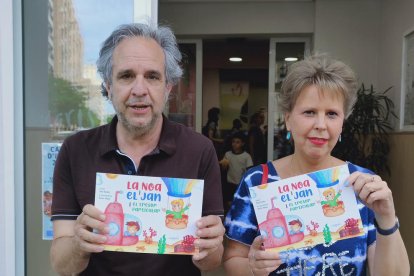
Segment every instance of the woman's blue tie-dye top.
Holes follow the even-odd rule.
[[[376,239],[376,230],[373,221],[374,217],[374,213],[360,202],[358,202],[359,209],[364,229],[365,235],[338,241],[328,245],[322,244],[301,249],[281,253],[281,257],[285,263],[269,275],[366,275],[367,271],[367,253],[368,247],[374,243]],[[259,233],[253,206],[249,197],[249,187],[257,186],[261,184],[263,171],[261,166],[256,166],[247,171],[243,177],[237,191],[234,196],[234,201],[225,219],[226,235],[229,239],[239,242],[246,245],[251,245],[254,239]],[[268,182],[281,180],[271,162],[268,162]],[[350,173],[357,171],[373,174],[372,172],[364,168],[355,165],[347,162]]]

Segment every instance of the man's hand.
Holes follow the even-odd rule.
[[[90,253],[101,252],[105,249],[103,245],[107,239],[105,235],[108,231],[105,222],[105,216],[102,212],[92,205],[85,205],[82,213],[78,216],[77,220],[58,220],[54,221],[54,239],[52,243],[50,256],[53,269],[60,275],[76,275],[85,270],[89,262]]]
[[[208,215],[210,216],[202,217],[196,224],[198,229],[196,233],[199,238],[195,241],[195,245],[199,248],[199,253],[194,255],[193,256],[193,261],[200,261],[206,258],[206,257],[220,249],[220,254],[222,254],[222,249],[223,237],[225,230],[220,217],[212,215]]]
[[[105,215],[98,209],[92,205],[89,204],[84,206],[83,211],[78,217],[75,224],[74,237],[75,248],[79,248],[80,249],[79,253],[82,255],[88,255],[91,253],[103,252],[104,248],[103,244],[107,241],[106,235],[109,231],[109,230],[105,223]]]

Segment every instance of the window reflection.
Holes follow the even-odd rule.
[[[183,76],[177,85],[172,89],[167,110],[169,120],[178,122],[194,129],[195,129],[195,119],[196,93],[196,44],[179,43],[179,48],[183,56],[182,60]]]
[[[108,122],[114,113],[109,103],[100,93],[101,80],[97,73],[95,62],[97,58],[100,45],[103,41],[116,26],[133,21],[133,0],[108,0],[104,1],[96,0],[49,0],[48,5],[48,39],[49,107],[50,126],[52,133],[52,139],[61,139],[76,131],[94,127]]]

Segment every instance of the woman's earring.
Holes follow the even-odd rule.
[[[291,133],[289,130],[286,135],[286,139],[289,140],[291,139]]]
[[[338,141],[341,142],[342,140],[341,135],[340,133]]]

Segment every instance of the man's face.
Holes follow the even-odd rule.
[[[146,134],[156,126],[160,127],[162,123],[162,112],[172,86],[166,84],[164,52],[160,46],[152,39],[140,37],[133,37],[122,40],[115,49],[112,58],[113,65],[112,84],[106,84],[109,95],[122,127],[128,131],[140,135]]]

